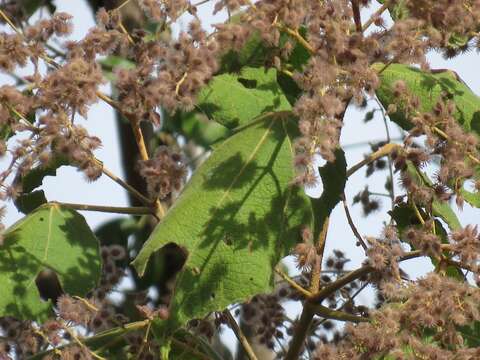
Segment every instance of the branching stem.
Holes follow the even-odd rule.
[[[301,286],[295,281],[278,268],[275,268],[275,272],[279,275],[291,286],[299,292],[308,298],[312,296],[312,293],[306,289]]]
[[[347,170],[347,178],[364,166],[381,158],[384,156],[391,154],[393,151],[400,148],[400,145],[392,143],[388,143],[380,148],[380,149],[371,154],[361,161]]]

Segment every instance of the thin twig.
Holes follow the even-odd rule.
[[[0,9],[0,15],[7,23],[18,35],[23,36],[22,32],[18,29],[9,17]]]
[[[330,296],[332,294],[346,285],[357,279],[367,275],[370,273],[375,271],[375,269],[369,265],[365,265],[365,266],[350,272],[347,274],[337,279],[337,280],[322,288],[318,293],[313,295],[310,301],[314,302],[319,303]],[[419,250],[414,251],[405,253],[400,257],[399,262],[423,256],[425,256],[423,252]],[[442,251],[448,251],[452,249],[452,246],[449,244],[442,244],[441,247]]]
[[[347,170],[347,178],[349,177],[358,170],[364,166],[383,157],[384,156],[388,155],[398,148],[400,148],[400,145],[392,143],[388,143],[380,148],[380,149],[371,154],[361,161]]]
[[[371,26],[380,15],[387,9],[390,4],[390,0],[385,0],[383,5],[363,24],[362,30],[363,32]]]
[[[367,322],[370,320],[365,317],[357,316],[337,310],[333,310],[320,304],[314,306],[314,310],[315,314],[322,317],[326,319],[331,319],[335,320],[352,322],[356,323],[363,322]]]
[[[178,346],[182,348],[199,358],[203,360],[210,360],[212,359],[205,354],[199,351],[187,344],[173,337],[171,339],[171,342]]]
[[[361,245],[365,252],[366,252],[368,248],[359,232],[354,223],[349,210],[345,195],[345,193],[343,193],[342,197],[342,201],[346,217],[349,225],[353,233],[357,239],[359,244]]]
[[[433,127],[433,131],[435,132],[443,138],[448,141],[452,141],[448,135],[443,131],[437,127]],[[479,159],[470,153],[468,153],[467,156],[473,161],[477,164],[480,164],[480,159]],[[455,144],[460,145],[457,141],[453,141]]]
[[[116,10],[119,10],[128,4],[131,0],[127,0],[125,1],[116,8]]]
[[[123,187],[130,193],[143,203],[148,206],[152,206],[152,201],[145,196],[140,193],[140,192],[130,185],[113,173],[108,169],[106,167],[102,166],[102,172],[111,179],[118,184]]]
[[[278,28],[284,31],[291,36],[307,50],[310,54],[314,54],[315,52],[314,48],[310,45],[306,39],[296,30],[290,28],[284,25],[277,24]]]
[[[175,89],[175,93],[178,97],[179,94],[181,85],[184,83],[188,75],[188,72],[185,72],[182,77],[178,82],[176,85]]]
[[[391,183],[391,190],[389,191],[391,199],[391,208],[393,209],[395,201],[394,180],[393,166],[390,154],[387,158]],[[384,109],[382,104],[380,102],[376,96],[375,97],[376,102],[379,106],[382,116],[385,128],[387,140],[387,144],[392,142],[388,125],[387,121],[387,117]]]
[[[107,360],[107,359],[97,354],[93,351],[75,335],[76,334],[65,326],[64,329],[77,344],[86,351],[93,357],[99,360]]]
[[[298,359],[304,342],[308,334],[308,332],[312,324],[315,313],[313,305],[309,299],[319,292],[321,271],[329,223],[329,217],[326,217],[316,245],[317,257],[312,273],[310,287],[310,291],[314,294],[305,301],[300,319],[296,327],[286,355],[285,360],[291,360]]]
[[[104,344],[106,340],[112,338],[121,337],[133,331],[139,330],[145,327],[149,324],[151,320],[143,320],[140,321],[124,324],[120,327],[118,327],[101,332],[91,337],[80,339],[84,344],[89,347],[94,347],[99,345],[96,344]],[[27,358],[27,360],[38,360],[43,359],[53,352],[66,348],[71,344],[65,344],[53,349],[49,350],[39,353]]]
[[[72,203],[68,203],[53,201],[50,203],[56,204],[62,207],[67,208],[83,211],[103,212],[112,213],[122,214],[137,215],[146,215],[150,214],[151,215],[154,213],[152,208],[148,207],[125,207],[105,206],[85,204]]]
[[[420,212],[414,200],[412,199],[410,199],[410,203],[411,203],[413,209],[416,216],[422,225],[425,225],[425,221],[420,213]]]
[[[310,292],[314,294],[314,293],[318,292],[320,285],[320,281],[322,265],[323,258],[324,254],[327,235],[328,231],[329,221],[329,217],[326,217],[316,245],[316,253],[317,251],[316,262],[314,268],[312,269],[312,273],[310,287]]]
[[[299,292],[307,297],[307,298],[312,296],[312,293],[306,289],[301,286],[291,278],[283,272],[278,268],[275,268],[275,272],[279,275],[291,286]]]
[[[145,331],[145,334],[143,338],[141,346],[137,354],[137,359],[140,359],[140,357],[144,349],[148,342],[148,339],[151,327],[151,322],[149,322]]]
[[[119,22],[119,26],[122,32],[126,35],[128,42],[132,45],[134,45],[135,44],[127,29],[126,29],[122,23],[123,22]]]
[[[245,351],[245,352],[250,360],[257,360],[257,358],[251,346],[248,341],[243,332],[238,325],[236,321],[228,309],[227,308],[224,312],[230,327],[232,329],[240,343]]]

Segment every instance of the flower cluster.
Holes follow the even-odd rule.
[[[146,179],[149,193],[155,199],[163,199],[171,193],[180,189],[186,176],[186,169],[183,163],[181,155],[164,146],[162,146],[157,149],[154,158],[139,162],[139,173]]]
[[[426,278],[419,280],[417,284],[405,288],[397,293],[397,298],[405,299],[403,303],[392,303],[373,313],[371,322],[357,325],[347,325],[345,338],[336,347],[321,344],[316,350],[315,359],[328,359],[351,358],[355,359],[368,358],[388,354],[403,357],[405,346],[409,346],[416,355],[429,359],[438,358],[474,358],[479,355],[477,348],[463,348],[463,340],[455,328],[479,318],[480,314],[477,305],[480,294],[478,290],[449,278],[430,273]],[[427,329],[431,329],[434,334],[431,342],[421,342],[417,336]]]

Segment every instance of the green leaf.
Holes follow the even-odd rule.
[[[26,193],[19,196],[14,200],[14,204],[19,211],[25,214],[27,214],[31,212],[40,206],[48,202],[46,198],[43,190],[37,190],[29,193]]]
[[[116,218],[108,221],[100,225],[95,231],[95,235],[102,245],[108,246],[116,244],[126,247],[128,242],[128,238],[137,231],[139,230],[139,226],[137,220],[131,217],[127,218],[121,217],[123,218]]]
[[[34,0],[19,0],[19,2],[24,13],[28,17],[32,16],[37,10],[44,6],[48,9],[51,14],[55,13],[56,8],[53,4],[51,0],[42,1]]]
[[[224,141],[198,169],[175,204],[156,228],[133,263],[138,273],[142,275],[151,256],[167,244],[174,243],[183,248],[188,258],[177,278],[171,306],[171,318],[167,321],[162,321],[161,325],[173,330],[193,318],[201,318],[211,311],[223,309],[232,303],[242,301],[257,293],[268,292],[272,287],[273,268],[281,258],[288,254],[299,238],[301,225],[309,225],[311,218],[311,209],[307,198],[301,189],[290,185],[294,175],[292,164],[294,153],[292,142],[297,130],[296,122],[275,113],[261,122],[256,122]]]
[[[273,69],[256,68],[244,67],[240,74],[223,74],[214,77],[207,87],[201,90],[198,96],[198,106],[209,118],[230,129],[245,125],[253,119],[267,112],[274,112],[291,110],[291,106],[277,82],[277,71]]]
[[[480,208],[480,192],[478,191],[472,192],[468,191],[463,188],[461,190],[460,188],[460,193],[464,200],[472,206],[478,208]]]
[[[272,52],[272,49],[266,46],[258,32],[255,31],[249,38],[241,50],[239,51],[230,50],[222,57],[220,73],[239,72],[244,66],[259,67],[264,66],[266,60]]]
[[[430,112],[433,108],[437,101],[441,99],[441,94],[446,93],[451,100],[455,102],[457,110],[454,115],[459,122],[468,131],[473,131],[480,136],[480,98],[470,90],[466,84],[459,80],[458,76],[453,72],[447,70],[435,73],[427,73],[415,68],[400,64],[390,64],[380,75],[381,85],[377,91],[377,96],[385,108],[390,104],[394,104],[396,100],[392,87],[395,82],[402,79],[406,84],[409,90],[419,98],[421,104],[420,111],[425,112]],[[390,119],[406,130],[410,129],[412,125],[407,119],[403,108],[400,105],[397,112],[390,115]],[[380,69],[384,66],[376,64],[374,68]]]
[[[29,171],[26,175],[21,178],[22,190],[24,192],[29,192],[35,189],[43,184],[43,179],[47,176],[56,176],[56,170],[62,166],[69,165],[68,161],[62,157],[55,157],[45,166],[40,166],[36,167]]]
[[[14,203],[18,210],[26,214],[32,211],[41,205],[47,202],[44,192],[42,190],[34,191],[37,188],[43,184],[43,179],[47,176],[56,176],[56,170],[62,166],[68,165],[68,161],[62,157],[55,157],[45,166],[38,166],[32,169],[25,175],[15,179],[15,183],[21,184],[22,194],[15,199]]]
[[[73,295],[83,296],[96,285],[100,275],[100,259],[98,242],[82,216],[74,210],[62,208],[55,204],[46,204],[22,219],[7,230],[4,235],[4,243],[0,248],[0,282],[2,286],[2,295],[0,299],[0,316],[13,316],[19,319],[42,321],[47,317],[51,308],[50,302],[41,300],[35,281],[37,276],[42,270],[49,269],[56,273],[64,292]]]
[[[406,6],[406,1],[404,0],[399,0],[397,1],[393,1],[388,7],[388,8],[390,15],[394,21],[404,19],[409,16],[409,12],[407,7]],[[377,0],[379,3],[384,4],[385,0]]]
[[[328,163],[319,169],[323,185],[323,191],[320,198],[311,198],[314,217],[314,239],[317,239],[321,231],[326,218],[330,215],[335,206],[341,201],[341,197],[344,191],[346,180],[346,170],[347,166],[344,152],[341,149],[337,149],[335,154],[337,159],[332,163]]]

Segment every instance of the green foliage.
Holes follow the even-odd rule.
[[[474,207],[480,208],[480,194],[478,191],[472,192],[470,192],[464,189],[461,189],[460,191],[461,195],[467,203]]]
[[[128,238],[137,231],[140,230],[138,223],[134,218],[115,218],[103,224],[95,230],[95,235],[98,239],[102,245],[106,246],[113,245],[120,245],[126,247],[128,242]]]
[[[446,94],[447,98],[455,102],[457,111],[454,116],[463,126],[465,130],[472,131],[480,136],[480,98],[470,90],[470,88],[458,78],[454,72],[447,70],[435,73],[427,73],[415,68],[400,64],[390,64],[380,75],[381,85],[377,92],[377,96],[385,108],[390,104],[396,103],[396,98],[392,88],[395,82],[402,79],[406,84],[409,90],[419,98],[421,105],[421,111],[428,112],[432,110],[437,101],[441,99],[442,93]],[[403,108],[399,106],[397,112],[390,115],[390,119],[406,130],[410,129],[412,126],[407,117]],[[384,65],[375,65],[375,69],[381,69]]]
[[[238,72],[245,66],[263,67],[265,64],[266,59],[272,54],[272,49],[269,49],[262,40],[258,32],[254,32],[249,38],[242,49],[239,52],[231,50],[224,55],[221,60],[221,66],[220,73],[227,73]]]
[[[173,243],[179,246],[185,252],[186,262],[177,279],[171,317],[164,325],[172,331],[190,319],[202,317],[210,311],[223,309],[230,304],[271,289],[272,283],[272,269],[282,257],[286,255],[299,238],[300,226],[310,224],[311,209],[308,199],[299,188],[291,186],[294,173],[292,166],[294,153],[292,143],[297,134],[296,121],[288,112],[291,108],[276,81],[276,69],[244,68],[239,75],[225,74],[215,77],[211,84],[200,95],[199,107],[211,118],[229,128],[237,128],[237,132],[215,148],[213,154],[197,170],[179,198],[163,220],[156,228],[133,263],[139,274],[143,274],[151,256],[163,247]]]
[[[37,0],[19,0],[19,2],[24,13],[27,17],[31,16],[38,10],[42,7],[45,6],[51,14],[55,13],[56,9],[56,7],[53,2],[54,1],[48,0],[39,1]]]
[[[195,173],[175,205],[156,228],[133,263],[140,274],[144,272],[149,258],[155,251],[172,242],[178,245],[186,252],[187,260],[177,280],[170,323],[184,324],[189,319],[202,317],[210,311],[222,309],[230,304],[271,289],[272,281],[272,267],[288,253],[299,237],[300,226],[310,222],[310,209],[306,198],[300,189],[290,186],[294,173],[291,165],[293,156],[292,140],[295,135],[295,122],[280,115],[271,115],[263,121],[250,126],[233,136],[217,147],[212,155]]]
[[[56,176],[56,170],[62,166],[68,165],[68,161],[62,157],[56,157],[51,160],[47,166],[38,166],[29,171],[27,174],[19,178],[15,179],[15,182],[21,186],[22,194],[15,199],[14,203],[18,210],[25,214],[29,213],[38,207],[47,202],[45,195],[43,190],[34,190],[42,185],[43,179],[47,176]]]
[[[391,16],[394,21],[399,20],[401,20],[409,16],[409,12],[405,5],[405,0],[400,0],[398,1],[391,1],[391,4],[388,5],[388,9]],[[377,0],[379,3],[384,4],[386,0]]]
[[[244,67],[239,74],[224,74],[215,76],[208,86],[203,89],[198,96],[198,106],[209,118],[230,129],[245,125],[253,119],[267,112],[290,110],[291,106],[278,85],[277,80],[277,71],[272,69]]]
[[[42,270],[49,269],[56,273],[64,292],[73,295],[83,296],[96,285],[100,274],[100,259],[98,242],[86,223],[83,217],[74,210],[65,209],[55,204],[47,204],[25,217],[8,229],[4,235],[4,243],[0,248],[0,282],[2,286],[2,295],[0,299],[0,316],[10,315],[25,320],[44,320],[49,314],[51,310],[51,304],[41,299],[35,283],[36,277]]]

